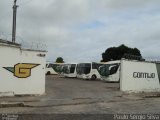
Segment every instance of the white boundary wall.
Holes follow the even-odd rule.
[[[158,77],[157,68],[155,63],[144,62],[140,61],[135,61],[121,60],[121,64],[120,81],[120,89],[121,91],[134,92],[153,92],[160,91],[160,82]]]
[[[20,48],[20,46],[4,43],[0,43],[0,57],[1,55],[0,62],[0,96],[4,96],[21,95],[40,95],[45,93],[45,76],[46,52],[44,51],[25,50]],[[22,64],[18,72],[20,73],[17,73],[19,77],[18,78],[15,74],[15,68],[16,64]],[[12,67],[12,71],[6,70],[9,69],[7,67]],[[29,74],[29,76],[24,77],[25,74]],[[32,64],[32,68],[24,68],[27,67],[31,67]],[[4,68],[5,66],[7,69]]]

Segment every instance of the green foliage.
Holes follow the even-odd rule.
[[[62,57],[58,57],[56,60],[56,63],[64,63],[64,61]]]
[[[134,55],[141,57],[142,57],[140,52],[141,51],[136,48],[130,48],[126,46],[123,44],[117,47],[111,47],[107,49],[103,54],[102,52],[102,58],[101,62],[105,62],[115,60],[120,60],[125,54]]]

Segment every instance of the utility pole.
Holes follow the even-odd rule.
[[[12,33],[12,42],[15,43],[16,37],[16,20],[17,8],[18,6],[16,4],[17,0],[14,0],[13,11],[13,20]]]

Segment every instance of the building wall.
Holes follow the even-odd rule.
[[[160,66],[158,66],[154,63],[133,61],[122,60],[121,63],[120,84],[120,88],[122,91],[139,92],[146,91],[144,92],[149,92],[160,91],[160,83],[157,70],[158,70],[157,67],[159,68]]]
[[[159,83],[160,81],[160,63],[156,63],[157,70],[159,79]]]
[[[4,44],[0,44],[0,96],[6,95],[4,96],[11,95],[24,95],[29,94],[27,95],[36,94],[44,94],[45,92],[45,66],[46,60],[45,56],[41,56],[47,53],[42,51],[26,50],[20,48],[20,47],[12,45]]]

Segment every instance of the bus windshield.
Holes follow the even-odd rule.
[[[66,65],[64,66],[63,67],[63,73],[68,74],[69,74],[69,67],[70,66]]]
[[[80,63],[82,64],[78,64],[77,67],[77,73],[80,74],[89,74],[91,70],[91,63]]]
[[[70,67],[70,73],[74,73],[75,72],[76,64],[71,64]]]
[[[67,64],[63,66],[63,73],[67,74],[74,73],[75,72],[76,64]]]
[[[106,76],[107,77],[108,76],[116,73],[118,69],[119,65],[120,64],[106,64],[99,67],[99,72],[101,76]]]
[[[109,64],[105,64],[105,65],[100,66],[99,71],[100,75],[103,76],[109,76],[109,72],[110,74],[109,69],[110,65]]]

